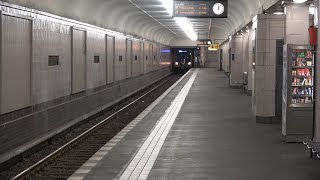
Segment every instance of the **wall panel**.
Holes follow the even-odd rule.
[[[133,41],[132,44],[132,59],[131,57],[132,61],[132,76],[138,76],[140,73],[141,55],[141,53],[140,42],[138,41]]]
[[[150,44],[146,42],[144,44],[144,73],[148,73],[149,72],[149,68],[150,64],[149,66],[150,62],[149,64],[150,60]]]
[[[131,40],[127,40],[126,45],[127,47],[126,48],[127,56],[126,54],[127,60],[127,76],[125,77],[130,78],[132,75],[132,42]]]
[[[73,29],[72,32],[72,93],[77,93],[85,90],[86,88],[86,53],[87,55],[86,48],[86,32],[81,30]]]
[[[242,44],[243,38],[243,36],[239,35],[234,35],[233,37],[232,35],[231,46],[232,57],[231,62],[231,79],[230,77],[231,86],[238,86],[242,84],[243,82],[243,47],[242,49],[243,43]]]
[[[30,20],[4,15],[0,18],[2,18],[2,43],[1,70],[1,114],[13,111],[30,106],[31,104],[31,48],[32,38],[31,34],[32,26],[32,21]]]
[[[152,43],[149,43],[149,53],[148,64],[149,62],[148,67],[148,72],[154,71],[153,70],[153,60],[154,62],[153,49],[154,47]]]
[[[226,72],[230,72],[230,67],[229,63],[230,65],[229,50],[229,41],[228,41],[224,43],[221,47],[223,51],[222,54],[223,52],[222,58],[222,62],[223,70]]]
[[[153,54],[152,58],[153,60],[153,64],[152,68],[153,70],[157,70],[159,65],[159,52],[158,54],[159,50],[159,45],[157,44],[153,44]]]
[[[94,88],[105,85],[107,80],[106,79],[106,35],[103,33],[91,31],[89,31],[88,34],[87,39],[88,43],[87,48],[87,88]],[[96,61],[94,60],[96,57]]]
[[[115,78],[115,37],[109,36],[107,36],[107,82],[108,84],[114,82]]]
[[[141,42],[140,45],[140,52],[141,50],[140,56],[141,54],[140,63],[140,74],[144,74],[145,72],[145,47],[143,42]]]
[[[116,37],[115,46],[115,81],[119,81],[125,79],[126,79],[127,75],[127,70],[126,45],[126,38],[122,37]]]
[[[71,33],[71,27],[58,23],[47,21],[43,19],[35,19],[33,25],[33,58],[32,67],[33,71],[32,88],[32,98],[33,104],[36,104],[47,101],[70,95],[71,93],[71,52],[71,44],[72,40]],[[48,56],[59,56],[59,64],[56,66],[48,66]]]

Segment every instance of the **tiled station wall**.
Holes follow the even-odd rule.
[[[20,102],[24,105],[20,105],[17,101],[17,107],[5,108],[7,102],[2,102],[1,114],[17,110],[21,107],[26,107],[73,94],[72,93],[72,60],[73,55],[72,48],[74,39],[72,35],[75,28],[85,32],[84,48],[85,58],[85,89],[90,89],[99,87],[107,84],[108,75],[113,76],[111,82],[123,80],[131,77],[161,69],[170,67],[170,55],[162,53],[165,49],[170,50],[168,46],[158,44],[144,41],[137,42],[137,40],[120,35],[110,34],[102,29],[77,22],[64,20],[58,17],[43,15],[8,7],[1,6],[2,16],[2,51],[4,52],[8,50],[12,51],[12,54],[23,54],[31,60],[29,65],[23,66],[27,68],[31,67],[30,74],[24,74],[25,77],[31,77],[31,92],[30,103]],[[2,67],[2,77],[10,79],[10,74],[4,71],[5,68],[8,71],[14,71],[17,69],[7,69],[11,66],[6,66],[9,58],[13,59],[20,58],[13,55],[5,55],[1,56]],[[58,65],[49,66],[49,56],[57,56],[59,59]],[[19,30],[24,27],[20,24],[28,24],[29,29],[25,29],[26,33],[19,34]],[[130,48],[131,54],[127,56],[127,44],[131,44]],[[107,42],[109,36],[115,38],[115,42]],[[15,37],[13,42],[4,42],[9,38]],[[108,58],[109,52],[114,54],[113,58]],[[21,42],[25,43],[26,47],[21,49]],[[99,62],[94,61],[95,56],[99,56]],[[138,66],[142,63],[145,65],[143,70]],[[29,42],[25,42],[26,37],[30,35]],[[145,47],[143,52],[139,51],[142,45]],[[145,54],[147,58],[141,56],[141,53]],[[111,75],[106,72],[114,71]],[[21,82],[25,80],[22,76]],[[107,49],[113,49],[108,52]]]

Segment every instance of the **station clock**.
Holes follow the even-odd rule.
[[[223,4],[221,3],[215,3],[213,6],[212,11],[213,9],[213,11],[216,15],[220,15],[224,13],[225,8]]]

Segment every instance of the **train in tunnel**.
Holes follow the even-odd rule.
[[[172,68],[174,72],[178,73],[182,73],[186,72],[197,65],[197,61],[199,58],[199,49],[195,48],[172,48]]]

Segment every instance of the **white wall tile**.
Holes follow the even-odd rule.
[[[276,67],[274,66],[265,66],[265,82],[264,80],[265,84],[264,89],[266,90],[275,91],[276,77]]]
[[[263,115],[266,117],[270,117],[275,116],[275,91],[265,91],[263,92],[264,98],[264,103],[265,101],[263,109],[264,113]]]

